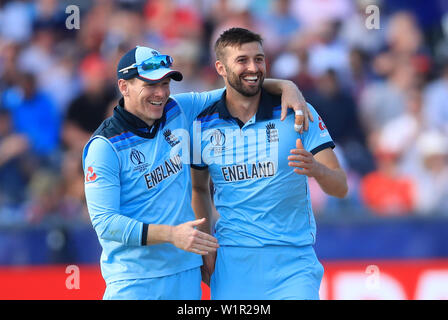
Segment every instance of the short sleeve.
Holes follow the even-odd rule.
[[[303,141],[304,148],[310,152],[314,155],[323,150],[327,148],[334,148],[335,145],[325,124],[323,120],[311,104],[307,104],[309,109],[313,116],[314,121],[309,123],[309,127],[308,131],[304,131],[303,136]]]

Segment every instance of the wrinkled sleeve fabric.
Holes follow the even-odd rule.
[[[104,138],[100,137],[95,137],[86,146],[83,153],[83,165],[85,176],[85,193],[89,214],[94,228],[100,240],[106,240],[118,242],[128,246],[139,246],[145,244],[147,240],[142,237],[144,230],[144,223],[131,218],[120,211],[120,202],[121,198],[120,191],[120,160],[112,144]]]

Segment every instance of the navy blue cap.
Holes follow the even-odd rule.
[[[161,56],[161,54],[156,50],[147,47],[137,46],[136,47],[127,52],[120,60],[117,67],[117,78],[120,79],[128,80],[136,77],[148,83],[156,83],[167,77],[169,77],[177,81],[181,81],[183,78],[182,74],[178,71],[174,70],[167,66],[161,66],[155,69],[145,70],[141,64],[145,61],[151,58]]]

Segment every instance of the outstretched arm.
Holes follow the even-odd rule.
[[[207,233],[198,230],[200,226],[206,224],[206,219],[199,219],[187,222],[176,226],[152,224],[148,225],[147,240],[146,244],[148,245],[167,242],[167,243],[171,243],[177,247],[184,250],[202,255],[206,255],[211,252],[215,252],[218,246],[216,239]]]

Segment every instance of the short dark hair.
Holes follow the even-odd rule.
[[[221,60],[223,56],[223,50],[225,47],[232,46],[240,47],[241,45],[252,42],[257,42],[261,45],[263,44],[263,40],[261,36],[249,30],[242,28],[230,28],[222,33],[216,41],[214,47],[215,52],[217,60]]]

